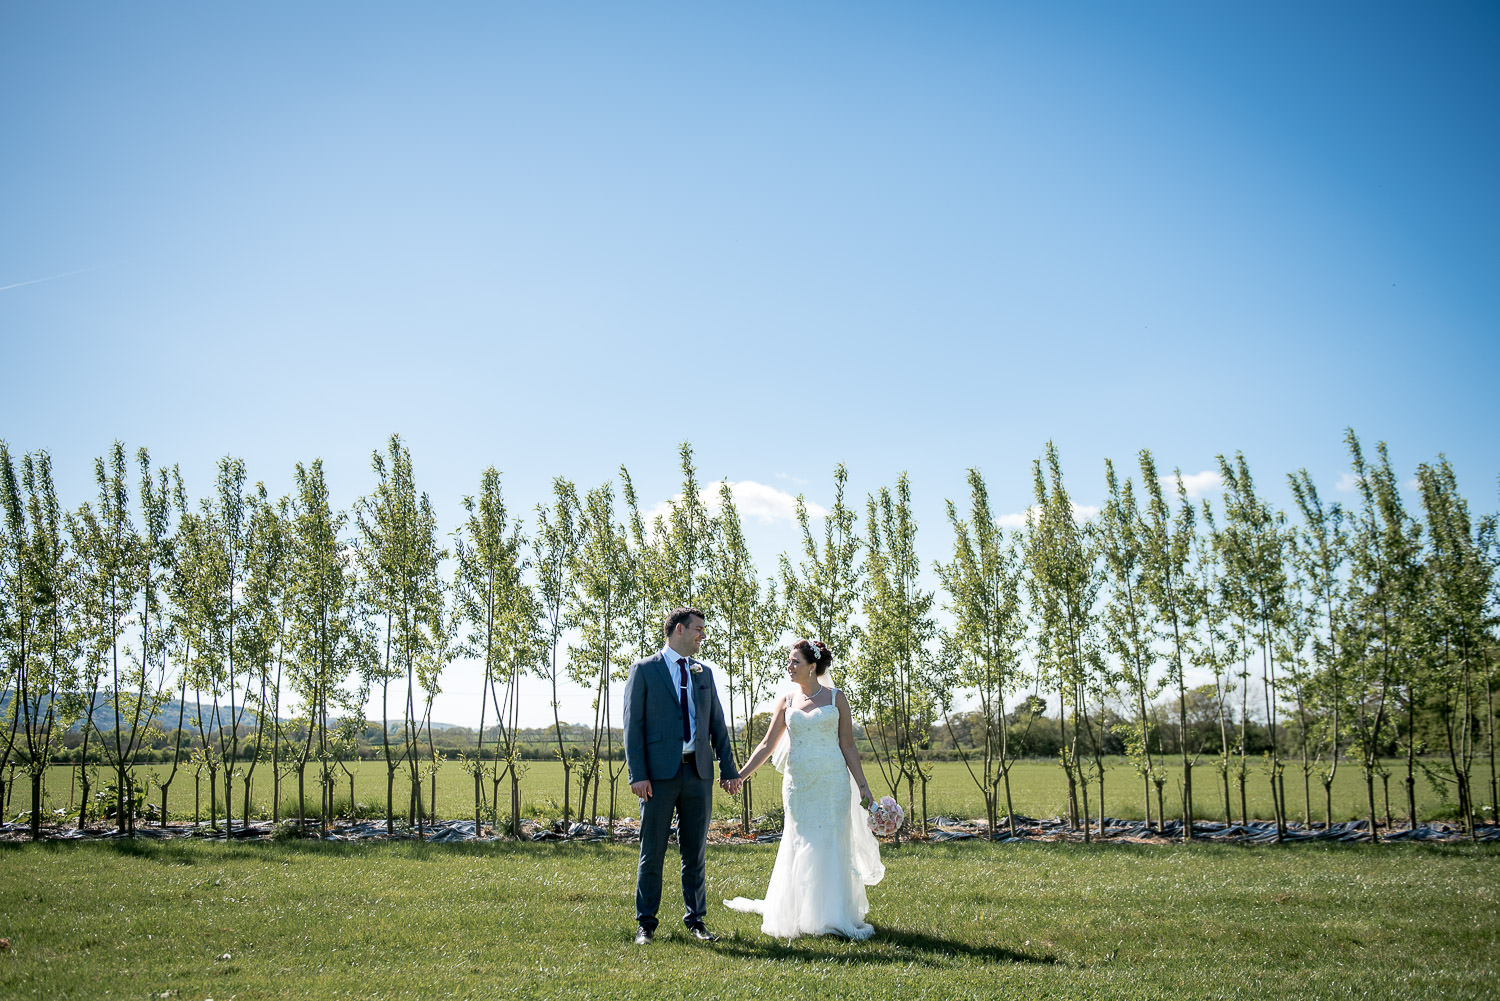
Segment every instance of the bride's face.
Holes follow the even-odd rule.
[[[800,684],[810,675],[814,672],[814,666],[805,660],[798,649],[793,648],[789,654],[786,670],[787,675],[792,682]]]

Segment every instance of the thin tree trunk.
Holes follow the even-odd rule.
[[[31,785],[32,789],[30,826],[31,840],[36,841],[41,841],[41,813],[43,772],[39,771],[34,771],[31,776]]]
[[[1090,819],[1091,815],[1088,794],[1088,781],[1080,781],[1079,786],[1081,793],[1081,801],[1082,815],[1081,820],[1084,839],[1085,843],[1091,843]]]
[[[1408,718],[1406,772],[1404,782],[1407,798],[1409,827],[1414,830],[1416,825],[1415,784],[1414,772],[1415,766],[1415,748],[1416,738],[1414,716],[1415,697],[1408,691]],[[1388,800],[1388,775],[1385,779]],[[1391,823],[1387,818],[1387,827]],[[1386,813],[1389,814],[1389,806]]]
[[[1006,764],[1002,770],[1002,774],[1004,785],[1008,824],[1011,837],[1016,837],[1017,835],[1009,770],[1010,766]]]
[[[217,831],[217,778],[218,770],[210,765],[209,772],[209,780],[210,826],[211,830]]]
[[[521,836],[521,831],[519,817],[519,777],[515,769],[514,762],[511,766],[511,812],[510,819],[512,836],[518,840]]]
[[[1500,822],[1500,781],[1497,781],[1497,771],[1495,751],[1495,728],[1496,718],[1493,687],[1488,677],[1489,671],[1488,654],[1486,660],[1486,675],[1485,683],[1487,714],[1487,738],[1490,776],[1491,814],[1491,822]]]

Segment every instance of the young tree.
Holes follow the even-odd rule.
[[[73,603],[75,565],[68,551],[47,452],[23,455],[19,483],[7,445],[0,440],[0,510],[4,516],[4,531],[0,538],[0,646],[3,653],[0,691],[13,695],[0,716],[8,732],[5,758],[18,746],[30,781],[30,836],[40,841],[45,773],[79,709],[71,691],[76,684],[73,666],[78,655]]]
[[[217,780],[222,770],[226,827],[232,833],[232,781],[238,758],[238,731],[243,714],[239,699],[242,663],[237,657],[236,625],[243,614],[239,599],[243,586],[243,563],[246,521],[243,488],[245,473],[243,461],[227,457],[220,460],[214,499],[201,501],[197,513],[189,513],[180,478],[176,488],[180,520],[178,535],[182,551],[174,567],[173,603],[178,609],[177,627],[187,633],[190,659],[183,662],[195,695],[194,726],[197,732],[199,759],[210,775],[210,825],[217,829]],[[205,713],[202,696],[206,691],[210,700]]]
[[[128,740],[116,742],[116,755],[127,760],[126,773],[132,776],[127,814],[130,833],[134,833],[134,770],[144,740],[161,732],[157,720],[172,691],[168,683],[170,634],[165,606],[175,543],[172,532],[172,484],[177,468],[161,468],[153,477],[148,450],[142,446],[137,452],[137,462],[140,473],[140,500],[143,530],[140,536],[137,567],[141,592],[141,603],[138,614],[139,642],[132,674],[137,685]]]
[[[1143,781],[1143,808],[1148,827],[1152,821],[1151,795],[1154,784],[1160,798],[1162,782],[1152,754],[1151,709],[1167,680],[1152,681],[1152,668],[1156,660],[1154,620],[1156,614],[1150,603],[1152,590],[1148,583],[1148,547],[1154,525],[1148,526],[1141,517],[1130,478],[1120,481],[1109,458],[1105,460],[1108,497],[1099,524],[1099,543],[1110,591],[1103,617],[1108,644],[1120,664],[1136,715],[1134,724],[1123,728],[1127,751]],[[1154,468],[1149,474],[1143,469],[1143,476],[1154,476]],[[1157,819],[1164,822],[1159,805]]]
[[[863,653],[853,674],[857,684],[850,704],[870,722],[879,765],[893,791],[904,781],[907,789],[909,814],[916,815],[916,785],[920,782],[922,793],[920,825],[925,835],[927,811],[926,792],[931,769],[926,753],[938,703],[933,694],[941,686],[928,647],[938,632],[932,614],[934,594],[919,587],[920,561],[916,546],[917,524],[912,512],[909,479],[903,472],[893,492],[885,487],[867,501],[866,576],[870,586],[864,609],[868,623],[864,638]]]
[[[156,784],[160,794],[159,822],[162,827],[167,827],[169,817],[168,805],[170,788],[184,759],[187,684],[189,679],[187,638],[177,628],[182,619],[170,603],[170,599],[179,589],[177,565],[179,559],[178,540],[174,538],[172,568],[164,581],[163,592],[169,600],[164,609],[166,613],[161,631],[168,649],[168,656],[174,651],[179,652],[176,686],[177,720],[170,736],[171,746],[169,765],[164,774],[153,770],[152,779]]]
[[[1167,660],[1170,681],[1177,690],[1178,724],[1182,774],[1183,839],[1192,839],[1194,813],[1191,758],[1186,714],[1188,695],[1186,671],[1188,638],[1195,626],[1189,569],[1195,535],[1195,511],[1188,499],[1180,469],[1174,471],[1178,504],[1174,515],[1164,498],[1161,479],[1149,450],[1142,449],[1139,455],[1142,479],[1149,496],[1145,528],[1143,587],[1156,611],[1158,625],[1165,631],[1171,652]]]
[[[255,768],[264,755],[269,758],[272,774],[272,820],[279,823],[282,695],[288,625],[291,558],[291,503],[288,497],[272,502],[264,484],[257,484],[251,504],[245,559],[244,620],[238,635],[250,685],[246,693],[246,703],[253,706],[256,719],[255,740],[243,778],[243,815],[248,817],[251,807],[251,785]],[[270,747],[265,747],[269,729]]]
[[[731,733],[745,736],[754,715],[754,707],[770,694],[762,653],[765,644],[760,584],[742,529],[742,524],[729,482],[722,480],[719,492],[719,513],[713,523],[716,530],[711,548],[712,562],[707,605],[715,625],[705,645],[708,657],[721,668],[727,681],[728,726]],[[743,831],[749,832],[752,797],[749,781],[741,785]],[[737,719],[737,701],[741,708]],[[774,629],[779,634],[780,622]]]
[[[438,817],[437,797],[438,775],[446,756],[436,748],[432,719],[432,707],[436,695],[441,693],[440,680],[443,671],[455,655],[454,622],[446,613],[446,602],[440,597],[428,620],[428,642],[417,657],[415,668],[417,682],[423,694],[423,710],[420,724],[421,732],[425,732],[428,746],[427,754],[418,771],[418,782],[424,775],[428,781],[427,814],[429,823],[435,825]],[[421,800],[418,795],[414,800],[414,809]]]
[[[1248,601],[1257,631],[1256,641],[1261,650],[1262,676],[1269,743],[1270,787],[1279,841],[1285,836],[1283,772],[1277,733],[1277,709],[1280,696],[1274,658],[1274,634],[1284,610],[1286,584],[1285,569],[1285,535],[1279,520],[1266,502],[1256,495],[1252,476],[1243,455],[1238,453],[1233,465],[1221,454],[1218,459],[1225,488],[1226,526],[1221,534],[1226,571],[1235,580],[1237,591]]]
[[[1370,840],[1379,842],[1373,781],[1380,767],[1379,755],[1388,737],[1388,708],[1394,689],[1405,672],[1406,642],[1419,594],[1420,548],[1419,529],[1406,513],[1384,443],[1377,445],[1378,466],[1367,465],[1358,439],[1351,428],[1345,433],[1362,507],[1353,526],[1350,581],[1351,595],[1349,620],[1338,644],[1347,659],[1344,669],[1349,706],[1344,715],[1349,724],[1351,743],[1360,756],[1366,785]]]
[[[538,673],[551,684],[556,753],[562,765],[564,778],[563,825],[568,825],[570,805],[570,782],[575,762],[564,741],[558,691],[558,681],[567,668],[559,666],[558,655],[563,633],[573,624],[569,617],[569,575],[580,541],[580,530],[575,515],[579,507],[574,484],[558,476],[553,482],[554,502],[551,508],[539,505],[537,509],[538,529],[531,541],[532,551],[531,563],[537,578],[536,591],[542,624],[545,659],[538,661]]]
[[[394,433],[388,441],[388,455],[372,452],[372,468],[378,480],[374,491],[358,503],[361,551],[372,609],[385,621],[385,656],[381,679],[383,707],[387,705],[390,681],[405,677],[400,763],[406,767],[410,792],[408,816],[421,832],[423,812],[421,780],[425,776],[419,742],[422,728],[417,713],[418,691],[424,692],[424,706],[429,704],[446,657],[443,584],[438,565],[447,554],[437,546],[435,516],[426,493],[418,494],[409,449]],[[388,735],[383,746],[387,764],[387,822],[391,825],[394,776],[399,761],[392,755]]]
[[[192,753],[196,791],[203,770],[208,772],[210,784],[210,826],[217,830],[217,778],[219,771],[217,744],[212,737],[218,718],[210,719],[202,704],[202,692],[216,685],[223,649],[224,621],[227,615],[227,569],[218,540],[219,532],[210,510],[192,510],[180,475],[173,486],[178,518],[175,558],[167,586],[172,632],[179,644],[180,700],[185,707],[188,689],[193,690],[195,707],[191,722],[196,740]],[[195,801],[195,824],[200,812]],[[179,737],[181,733],[181,711],[179,715]]]
[[[1009,772],[1017,754],[1010,740],[1006,699],[1025,685],[1018,647],[1025,637],[1026,623],[1019,592],[1022,574],[1020,552],[1024,545],[1014,536],[1008,541],[994,517],[983,476],[977,468],[969,469],[970,517],[961,519],[952,501],[947,501],[947,515],[955,533],[954,558],[950,564],[937,563],[934,568],[950,598],[945,607],[954,617],[953,630],[943,634],[941,662],[944,720],[951,733],[951,692],[960,689],[976,693],[982,724],[979,739],[979,773],[961,743],[954,739],[969,773],[984,795],[988,826],[992,837],[997,833],[999,792],[1002,785],[1010,836],[1017,836]]]
[[[598,790],[601,768],[609,768],[608,823],[612,832],[617,806],[616,794],[620,769],[614,764],[611,701],[611,682],[624,679],[623,669],[628,669],[626,638],[632,584],[626,529],[615,521],[613,490],[608,483],[590,490],[575,515],[579,541],[570,571],[569,618],[580,627],[580,643],[569,649],[569,673],[575,682],[594,691],[593,743],[580,764],[579,817],[599,817]],[[586,809],[586,801],[592,791],[593,810]]]
[[[353,672],[366,672],[374,659],[351,546],[342,536],[348,516],[332,509],[320,458],[307,467],[300,463],[295,466],[290,546],[289,633],[289,679],[307,724],[294,761],[298,777],[298,829],[306,826],[306,766],[316,750],[321,791],[320,831],[326,834],[330,810],[331,768],[330,709],[355,714],[363,708],[343,686]]]
[[[1438,665],[1434,696],[1441,724],[1442,736],[1461,816],[1471,837],[1476,837],[1472,771],[1478,737],[1477,724],[1480,708],[1476,685],[1486,682],[1481,652],[1486,645],[1486,606],[1493,583],[1493,569],[1485,554],[1495,530],[1492,516],[1475,523],[1461,494],[1450,462],[1441,455],[1435,464],[1419,464],[1417,477],[1430,538],[1426,571],[1436,643],[1430,647]]]
[[[1324,505],[1306,468],[1289,476],[1289,483],[1302,517],[1300,554],[1302,567],[1320,623],[1312,638],[1314,659],[1320,668],[1314,695],[1315,701],[1323,710],[1322,730],[1325,735],[1319,746],[1328,750],[1327,767],[1319,773],[1325,801],[1325,828],[1332,824],[1332,787],[1341,757],[1341,727],[1339,714],[1343,698],[1337,642],[1339,618],[1344,614],[1343,569],[1348,557],[1348,534],[1344,527],[1344,511],[1339,504]]]
[[[97,512],[86,503],[69,520],[82,574],[83,607],[90,640],[95,677],[107,677],[105,703],[112,714],[111,742],[90,715],[89,721],[100,734],[100,744],[116,774],[115,788],[117,829],[123,833],[131,827],[128,817],[133,801],[130,766],[139,738],[136,732],[149,717],[143,698],[144,678],[132,670],[130,652],[124,640],[140,588],[139,564],[141,541],[130,516],[124,445],[116,440],[108,464],[104,458],[95,459],[95,476],[99,491]]]
[[[510,777],[510,835],[519,838],[519,782],[521,771],[519,729],[519,680],[534,660],[541,643],[536,626],[538,618],[534,595],[523,580],[525,541],[520,519],[510,520],[501,492],[500,475],[492,465],[483,472],[479,495],[463,498],[468,517],[456,540],[457,566],[454,587],[456,620],[467,628],[467,641],[460,652],[485,664],[485,683],[473,764],[476,834],[480,824],[486,711],[490,703],[494,704],[497,728],[497,764],[491,770],[498,827],[498,782]],[[503,683],[504,699],[496,695],[496,683]]]
[[[786,606],[781,600],[775,580],[767,580],[763,596],[758,599],[751,611],[746,658],[742,661],[736,686],[740,707],[742,749],[739,761],[746,761],[770,726],[770,713],[755,710],[772,698],[777,684],[784,680],[787,651],[783,636],[788,615]],[[754,812],[753,783],[748,780],[741,785],[742,829],[748,836]]]
[[[1195,605],[1194,619],[1199,624],[1191,657],[1193,666],[1213,672],[1216,719],[1219,730],[1219,759],[1214,763],[1222,784],[1225,826],[1232,823],[1230,780],[1232,746],[1230,736],[1232,725],[1228,703],[1234,687],[1229,678],[1229,670],[1238,658],[1236,641],[1228,631],[1229,608],[1225,593],[1220,561],[1220,548],[1217,544],[1218,532],[1209,502],[1205,498],[1200,506],[1206,532],[1194,534],[1196,575],[1189,593]],[[1242,805],[1244,801],[1244,767],[1239,773]]]
[[[1084,840],[1090,840],[1088,790],[1078,753],[1079,728],[1091,729],[1088,713],[1088,699],[1101,659],[1094,640],[1096,599],[1102,582],[1095,570],[1098,554],[1092,528],[1079,522],[1065,487],[1056,447],[1048,442],[1045,475],[1041,459],[1033,462],[1035,506],[1028,515],[1028,582],[1041,625],[1039,668],[1049,673],[1059,692],[1060,759],[1068,785],[1070,823],[1077,827],[1081,793]],[[1069,706],[1074,716],[1071,738],[1067,732]],[[1103,783],[1102,761],[1096,756],[1100,789]],[[1103,806],[1099,812],[1103,829]]]
[[[1304,797],[1304,827],[1311,829],[1311,777],[1315,766],[1309,747],[1313,729],[1311,705],[1316,693],[1317,679],[1307,652],[1315,627],[1317,610],[1311,597],[1311,582],[1306,570],[1307,562],[1300,548],[1300,537],[1294,530],[1286,535],[1287,569],[1287,596],[1281,618],[1281,639],[1276,646],[1276,657],[1284,666],[1284,682],[1296,712],[1296,730]]]
[[[240,653],[235,631],[245,613],[237,597],[243,590],[248,521],[244,490],[246,471],[242,460],[226,456],[220,460],[216,489],[217,495],[210,519],[217,529],[216,541],[221,550],[224,572],[223,650],[212,687],[214,717],[218,722],[218,758],[224,773],[225,817],[227,830],[232,834],[232,782],[239,759],[239,735],[244,715],[241,704],[241,673],[248,673]],[[219,698],[222,691],[228,702],[228,731],[220,716]],[[248,694],[251,679],[245,677],[243,692]],[[241,825],[248,824],[248,817],[243,817]]]

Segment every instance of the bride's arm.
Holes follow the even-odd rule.
[[[742,780],[748,777],[771,756],[785,727],[785,709],[790,697],[783,696],[775,706],[769,728],[766,734],[739,772],[739,779]]]
[[[873,802],[873,796],[866,781],[854,739],[851,710],[842,691],[836,691],[835,697],[839,712],[838,736],[840,748],[849,771],[855,781],[862,800],[866,802]]]

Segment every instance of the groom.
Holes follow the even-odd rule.
[[[641,800],[641,845],[636,888],[637,944],[649,944],[656,928],[664,859],[674,811],[677,817],[686,928],[699,940],[714,941],[717,937],[706,928],[705,849],[713,796],[713,757],[718,759],[721,785],[725,786],[738,775],[728,731],[711,672],[693,657],[706,635],[704,614],[694,608],[678,608],[665,621],[666,644],[662,651],[631,666],[624,694],[624,742],[631,791]]]

